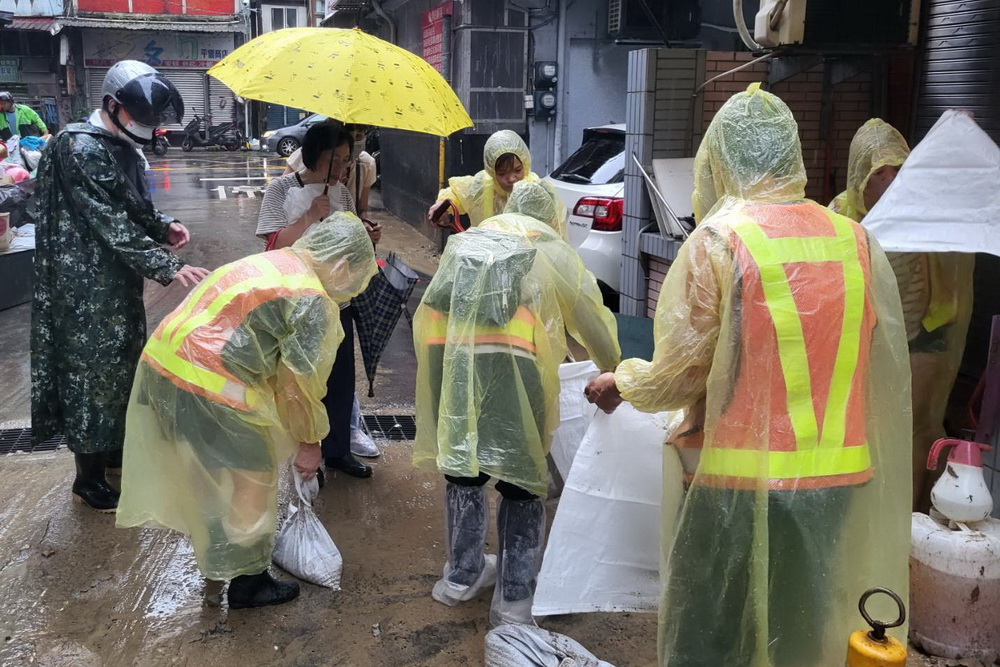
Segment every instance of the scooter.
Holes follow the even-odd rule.
[[[196,146],[221,146],[228,151],[237,151],[243,143],[241,134],[235,121],[209,127],[201,116],[195,115],[184,129],[185,135],[180,148],[185,152],[189,152]]]
[[[153,141],[149,144],[143,146],[143,151],[146,152],[152,151],[156,156],[164,156],[169,148],[169,142],[167,138],[167,130],[160,128],[156,128]]]

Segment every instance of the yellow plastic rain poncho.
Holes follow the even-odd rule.
[[[533,182],[529,181],[522,181],[515,184],[509,197],[503,213],[517,213],[529,216],[545,223],[558,232],[561,238],[568,241],[567,232],[567,211],[566,207],[552,186],[544,181]]]
[[[146,526],[168,528],[190,535],[200,571],[209,579],[222,580],[263,571],[270,564],[275,530],[278,465],[294,452],[300,442],[318,443],[331,427],[322,400],[339,343],[343,338],[338,305],[362,291],[376,271],[372,244],[362,223],[352,214],[338,213],[312,228],[290,248],[254,255],[217,269],[162,321],[147,344],[138,367],[128,411],[121,498],[116,521],[120,527]]]
[[[478,226],[486,219],[504,211],[509,194],[495,180],[496,176],[495,165],[498,159],[505,154],[513,154],[520,160],[523,166],[524,180],[530,182],[539,181],[538,176],[531,171],[531,159],[530,152],[522,139],[512,130],[502,130],[490,136],[484,147],[484,170],[472,176],[460,176],[449,178],[449,187],[440,191],[437,197],[438,201],[449,200],[455,204],[459,213],[468,215],[472,227]]]
[[[677,446],[690,484],[679,512],[664,511],[664,597],[660,610],[661,665],[843,665],[846,639],[857,624],[857,599],[871,586],[888,586],[906,598],[909,542],[909,423],[905,345],[894,278],[883,252],[856,224],[804,199],[805,173],[794,119],[784,102],[754,86],[728,100],[709,126],[697,156],[695,209],[710,212],[682,247],[665,280],[655,314],[653,361],[625,360],[616,371],[615,381],[624,399],[647,413],[685,408],[685,421],[669,439]]]
[[[887,253],[898,283],[910,352],[913,410],[913,508],[927,510],[929,499],[929,487],[932,475],[925,467],[932,442],[946,435],[943,423],[949,397],[961,364],[973,303],[974,256],[960,253],[910,253]],[[909,155],[909,147],[900,133],[882,119],[868,120],[859,130],[851,142],[846,190],[831,202],[831,208],[861,223],[868,211],[864,201],[864,192],[873,173],[883,166],[900,167]]]
[[[574,250],[545,224],[520,214],[494,216],[480,227],[450,238],[436,273],[414,317],[414,340],[418,365],[416,395],[417,431],[413,462],[420,467],[452,476],[473,477],[485,473],[544,497],[548,487],[547,455],[552,433],[559,424],[559,366],[567,354],[566,331],[583,344],[600,369],[613,369],[620,358],[615,317],[603,306],[599,287]]]

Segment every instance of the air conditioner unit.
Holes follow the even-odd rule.
[[[761,0],[754,27],[754,39],[762,45],[769,47],[798,45],[809,48],[897,47],[916,44],[919,19],[920,0]]]
[[[608,13],[608,35],[617,39],[626,39],[662,41],[664,33],[669,40],[688,40],[697,36],[701,26],[701,0],[609,0]],[[657,23],[650,17],[651,12]]]

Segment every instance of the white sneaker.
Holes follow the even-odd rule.
[[[437,581],[432,590],[432,598],[437,601],[448,606],[455,606],[462,602],[473,599],[494,586],[496,582],[497,572],[497,555],[487,554],[485,558],[485,566],[478,579],[470,586],[465,586],[453,583],[444,578]]]
[[[359,428],[351,428],[351,443],[350,447],[351,453],[357,456],[367,458],[375,458],[380,457],[381,453],[372,438],[371,438]]]

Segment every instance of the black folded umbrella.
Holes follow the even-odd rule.
[[[415,285],[419,279],[417,274],[392,252],[386,260],[385,264],[373,278],[367,289],[352,301],[358,339],[369,384],[369,398],[374,396],[374,381],[379,361],[397,324],[400,316],[405,313],[410,320],[406,305]]]

